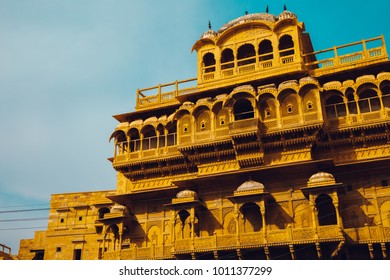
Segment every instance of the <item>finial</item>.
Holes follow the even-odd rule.
[[[267,3],[266,10],[267,15],[269,12],[269,5]]]
[[[284,11],[288,10],[287,9],[287,7],[285,3],[284,5]]]
[[[210,20],[209,20],[208,25],[208,27],[211,31],[212,28]]]

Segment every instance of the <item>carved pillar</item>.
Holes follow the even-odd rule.
[[[387,243],[381,243],[381,247],[383,259],[388,259],[386,244]]]
[[[377,93],[380,103],[381,108],[380,110],[383,116],[385,115],[385,108],[382,97],[383,97],[382,92],[379,90]]]
[[[234,204],[234,216],[236,223],[236,241],[239,246],[240,240],[240,214],[238,209],[238,205],[236,204]]]
[[[190,218],[189,222],[190,228],[190,237],[193,241],[194,240],[195,234],[194,228],[195,226],[195,217],[194,208],[191,208]]]
[[[320,243],[316,242],[318,243],[315,243],[315,245],[317,253],[318,259],[321,259],[322,257],[322,255]]]
[[[289,246],[289,250],[291,255],[292,260],[295,260],[296,258],[294,247],[291,243]]]
[[[334,192],[333,195],[333,200],[336,214],[337,224],[340,230],[341,231],[343,227],[342,219],[339,211],[339,202],[337,194],[337,192]]]
[[[240,260],[242,260],[242,256],[241,251],[240,249],[236,249],[237,258]]]
[[[353,94],[354,96],[354,100],[356,103],[357,109],[357,113],[360,118],[361,118],[361,113],[359,104],[358,100],[359,102],[359,97],[356,93],[356,92],[355,90]]]
[[[266,218],[266,214],[264,201],[261,201],[260,204],[260,210],[262,218],[263,235],[264,241],[266,244],[267,242],[267,233]]]
[[[374,254],[374,250],[373,245],[374,244],[370,243],[368,245],[369,255],[370,253],[370,258],[373,259],[375,258]]]
[[[269,260],[271,259],[269,249],[270,248],[266,246],[265,248],[264,246],[264,252],[266,256],[266,259]]]
[[[215,260],[218,260],[219,259],[218,252],[216,249],[214,252],[213,250],[213,255]]]
[[[318,221],[317,223],[318,217],[317,209],[316,207],[314,197],[311,193],[309,196],[309,203],[311,210],[312,213],[313,227],[315,231],[316,238],[318,238]]]
[[[117,138],[114,138],[114,157],[118,156],[117,155],[118,146],[118,142]]]

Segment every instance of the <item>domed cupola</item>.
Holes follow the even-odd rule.
[[[259,195],[267,194],[267,192],[265,192],[265,188],[263,184],[259,182],[249,179],[240,185],[234,192],[234,196],[237,197]]]
[[[267,13],[256,13],[254,14],[247,14],[229,22],[224,25],[218,30],[218,35],[228,29],[237,25],[241,25],[241,24],[253,21],[263,21],[272,23],[276,21],[276,17],[274,15]]]
[[[329,173],[323,172],[318,172],[310,177],[307,184],[308,184],[308,187],[317,186],[321,186],[332,185],[336,184],[336,181],[333,175]]]
[[[216,32],[213,30],[212,29],[210,21],[209,22],[208,27],[210,28],[205,32],[202,34],[201,39],[211,39],[217,36],[217,32]]]
[[[263,184],[259,182],[257,182],[253,180],[248,180],[242,184],[237,188],[236,192],[254,191],[264,191],[264,187],[265,188]]]
[[[234,203],[241,203],[247,201],[256,201],[264,199],[265,197],[269,195],[269,193],[265,190],[265,186],[261,183],[250,179],[240,185],[234,192],[233,196],[226,197]]]
[[[172,199],[172,205],[184,205],[182,204],[191,205],[202,203],[198,200],[198,194],[194,191],[187,189],[186,189],[177,193],[176,197]]]
[[[293,18],[293,19],[297,19],[297,15],[287,10],[287,8],[285,4],[284,6],[284,10],[277,18],[277,20],[281,20]]]
[[[196,192],[191,190],[185,189],[187,190],[183,190],[178,193],[177,192],[176,198],[190,198],[190,199],[192,198],[197,199],[198,197]]]

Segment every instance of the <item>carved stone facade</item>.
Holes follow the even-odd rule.
[[[42,256],[46,259],[345,259],[388,259],[390,252],[390,137],[390,67],[383,36],[314,53],[309,35],[294,13],[286,11],[277,16],[268,14],[249,14],[227,23],[219,31],[207,30],[192,47],[197,53],[198,78],[166,84],[137,91],[137,104],[135,112],[114,116],[119,122],[111,136],[115,149],[111,164],[118,173],[117,190],[104,192],[53,195],[48,230],[41,233],[42,241],[22,240],[21,255],[27,258]],[[359,46],[361,51],[338,55],[337,49]],[[317,60],[319,54],[328,54],[328,58]],[[148,95],[151,90],[158,94]]]

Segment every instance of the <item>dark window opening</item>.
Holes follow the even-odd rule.
[[[232,68],[234,67],[234,55],[232,50],[228,48],[229,49],[224,49],[221,54],[221,68],[222,70]]]
[[[361,93],[359,97],[359,106],[361,113],[365,113],[370,112],[377,111],[381,109],[380,101],[378,96],[375,90],[371,89],[368,89]]]
[[[144,137],[142,143],[142,149],[145,150],[153,149],[157,148],[157,140],[156,133],[154,129],[150,129],[144,133]]]
[[[205,73],[214,72],[215,70],[215,66],[216,62],[215,59],[214,54],[210,53],[206,53],[203,58],[204,70]]]
[[[259,60],[262,61],[269,60],[273,59],[273,49],[271,41],[267,40],[263,40],[259,45],[259,50],[258,52],[259,56]]]
[[[101,219],[105,217],[103,216],[107,213],[110,213],[110,210],[108,208],[104,207],[104,208],[99,209],[98,214],[99,219]]]
[[[281,37],[279,41],[279,46],[280,56],[282,57],[292,55],[294,54],[294,43],[291,36],[287,35],[285,35]]]
[[[74,250],[73,259],[76,260],[81,260],[82,250],[80,249],[76,249]]]
[[[250,223],[244,227],[249,231],[258,232],[262,227],[262,217],[259,206],[254,203],[246,203],[241,207],[241,211],[245,220],[245,223]]]
[[[130,133],[130,151],[132,152],[139,151],[140,149],[141,144],[140,141],[140,137],[139,133],[137,129],[131,129],[129,133]]]
[[[256,59],[255,58],[255,49],[253,45],[249,44],[246,44],[239,47],[237,56],[238,62],[238,66],[242,66],[244,65],[251,64],[255,63]]]
[[[239,120],[254,118],[254,110],[250,101],[246,99],[239,99],[234,105],[234,116],[236,121]]]
[[[336,118],[346,116],[346,108],[342,97],[338,95],[334,95],[327,99],[326,104],[326,112],[327,118],[331,119],[332,118]]]
[[[319,224],[320,226],[331,225],[336,225],[337,223],[336,211],[334,206],[332,202],[332,198],[328,195],[324,194],[319,195],[316,200],[316,205],[318,212],[318,218]]]

